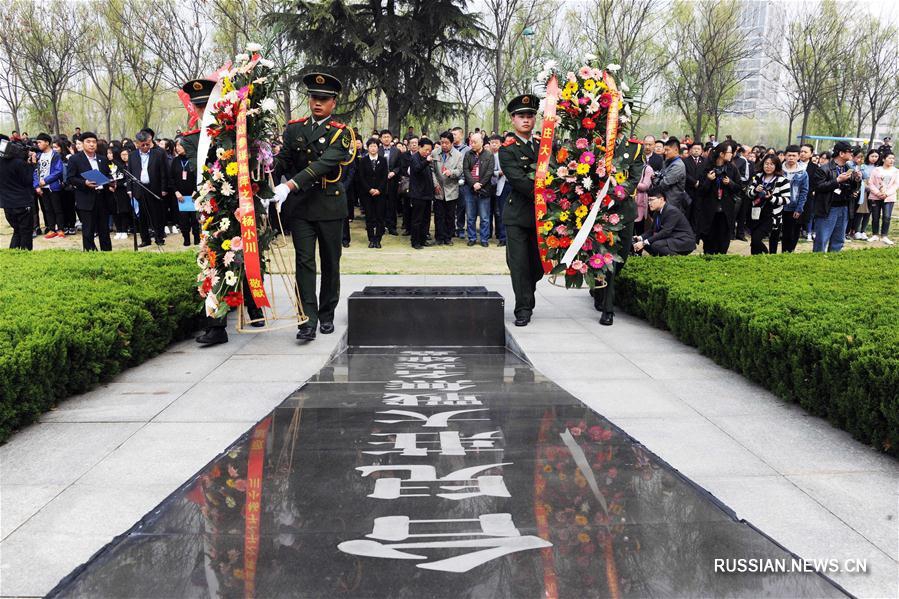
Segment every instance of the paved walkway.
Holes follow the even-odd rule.
[[[852,593],[865,597],[898,596],[897,503],[899,464],[854,441],[846,434],[786,403],[641,321],[619,313],[614,327],[600,327],[586,292],[567,291],[542,282],[534,321],[524,329],[509,327],[513,339],[535,367],[622,428],[770,536],[803,557],[867,560],[867,574],[829,574]],[[289,330],[263,335],[233,335],[230,344],[203,350],[192,341],[175,344],[169,351],[92,392],[67,401],[37,424],[17,434],[0,452],[0,597],[29,597],[44,595],[58,580],[139,519],[321,367],[337,347],[346,325],[346,302],[340,302],[336,333],[300,347]],[[512,299],[508,277],[496,276],[344,276],[343,296],[368,285],[484,285]],[[511,322],[511,300],[506,307]]]

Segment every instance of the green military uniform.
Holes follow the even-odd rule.
[[[503,222],[506,229],[506,260],[510,271],[515,299],[514,312],[517,326],[526,325],[534,309],[536,284],[543,277],[544,273],[538,250],[534,199],[534,181],[531,175],[539,150],[539,140],[533,138],[529,141],[516,136],[514,141],[507,141],[499,150],[500,168],[512,188],[503,210]],[[520,112],[536,113],[540,98],[532,95],[523,95],[515,98],[507,106],[511,115]]]
[[[313,334],[317,323],[330,325],[333,321],[340,291],[339,266],[342,250],[343,221],[348,216],[346,194],[341,180],[341,167],[350,161],[355,151],[352,129],[328,117],[319,122],[307,117],[290,122],[284,132],[282,148],[278,155],[279,172],[293,181],[297,189],[290,193],[282,211],[287,217],[296,252],[296,279],[304,311],[308,318]],[[325,74],[313,73],[303,78],[310,94],[338,93],[341,85],[335,78]],[[319,247],[322,280],[319,295],[316,300],[316,243]]]
[[[633,197],[629,197],[622,201],[617,201],[612,211],[618,214],[624,226],[622,230],[616,233],[616,242],[615,247],[622,262],[614,264],[614,272],[605,276],[607,286],[594,290],[594,307],[605,315],[613,315],[615,298],[616,278],[625,265],[632,248],[632,241],[637,213],[637,207]],[[643,160],[637,158],[642,150],[641,142],[633,141],[622,138],[617,142],[615,154],[616,158],[622,158],[628,153],[627,160],[631,160],[628,172],[628,180],[634,188],[639,180],[644,164]],[[602,324],[611,324],[611,320],[605,320]]]

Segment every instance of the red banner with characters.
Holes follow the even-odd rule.
[[[249,599],[255,597],[255,579],[259,550],[260,540],[259,536],[261,512],[264,462],[266,439],[271,422],[271,416],[261,422],[253,429],[248,457],[246,489],[244,550],[244,573],[245,597]]]
[[[547,84],[547,91],[544,103],[544,118],[540,133],[541,137],[538,156],[535,180],[535,211],[538,247],[543,268],[545,273],[549,273],[553,267],[552,262],[546,260],[546,245],[543,240],[542,229],[543,219],[546,214],[546,202],[544,196],[546,176],[548,172],[549,161],[553,151],[553,139],[554,135],[556,110],[559,94],[558,79],[554,74]]]
[[[243,247],[245,273],[254,304],[258,307],[270,307],[265,291],[262,279],[258,237],[249,162],[249,149],[248,145],[246,113],[249,100],[245,99],[240,103],[236,124],[236,155],[238,167],[238,195],[241,218],[241,235]]]

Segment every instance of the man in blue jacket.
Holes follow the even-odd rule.
[[[802,218],[809,191],[809,177],[804,165],[798,162],[800,150],[798,145],[789,145],[785,151],[785,160],[783,166],[784,176],[791,182],[791,200],[783,209],[782,253],[790,253],[794,251],[799,238],[802,226]]]
[[[63,162],[58,153],[51,148],[52,139],[48,134],[41,132],[36,138],[36,144],[41,153],[37,155],[37,167],[34,172],[33,179],[33,185],[35,193],[39,200],[44,216],[46,230],[45,239],[65,238],[62,200]]]

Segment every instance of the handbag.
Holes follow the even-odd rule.
[[[407,195],[409,192],[410,182],[410,178],[407,176],[401,176],[398,185],[398,193],[401,195]]]

